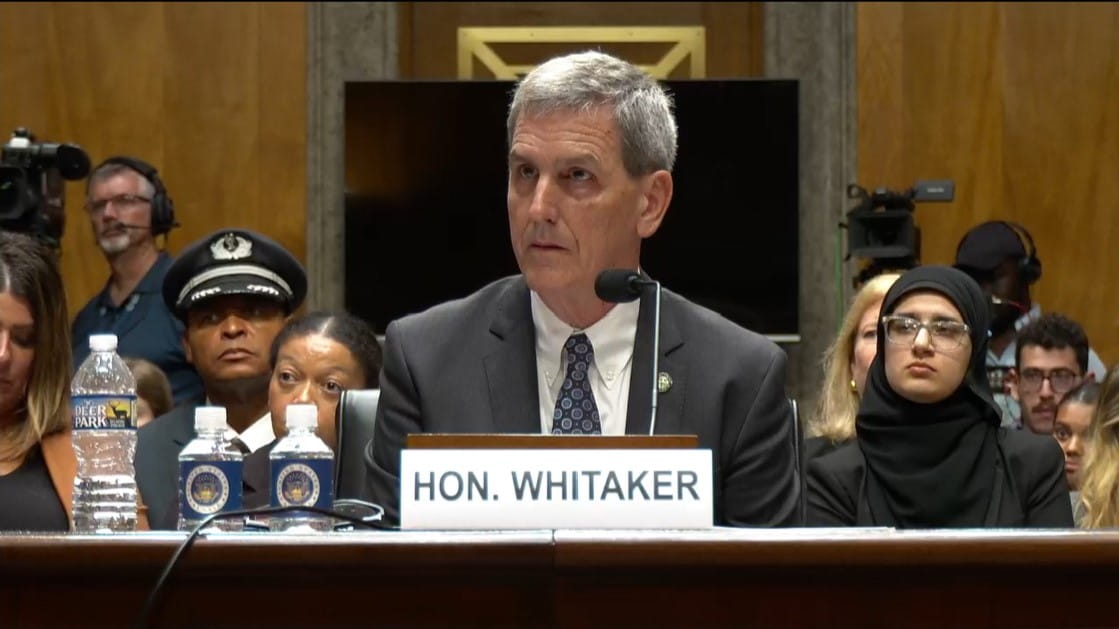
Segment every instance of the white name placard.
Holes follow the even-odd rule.
[[[401,529],[522,529],[559,528],[700,529],[713,527],[712,462],[710,449],[404,449],[401,454]]]

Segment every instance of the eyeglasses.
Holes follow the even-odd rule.
[[[1044,381],[1048,380],[1054,393],[1063,394],[1069,391],[1079,383],[1081,376],[1074,371],[1064,368],[1055,369],[1048,372],[1033,368],[1022,369],[1019,379],[1021,389],[1028,391],[1035,391],[1040,390]]]
[[[150,203],[152,199],[136,195],[128,194],[120,194],[105,199],[97,200],[87,200],[85,207],[86,211],[95,215],[103,213],[109,203],[122,209],[131,209],[143,203]]]
[[[930,342],[934,348],[941,350],[952,350],[960,347],[969,336],[970,330],[969,326],[963,322],[948,320],[941,320],[925,323],[911,317],[899,315],[882,316],[881,321],[885,329],[887,340],[898,345],[912,346],[916,341],[917,337],[922,329],[927,330]]]

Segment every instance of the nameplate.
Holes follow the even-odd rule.
[[[713,527],[712,468],[710,449],[605,449],[583,450],[509,449],[404,449],[401,453],[401,529],[461,530],[565,528],[700,529]]]

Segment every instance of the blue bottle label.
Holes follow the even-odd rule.
[[[72,397],[72,424],[74,430],[135,430],[136,395],[81,395]]]
[[[242,473],[243,463],[239,461],[185,461],[180,463],[180,512],[185,519],[198,520],[216,513],[242,509]]]
[[[312,506],[329,510],[333,505],[333,459],[284,459],[271,461],[270,467],[271,485],[271,506]]]

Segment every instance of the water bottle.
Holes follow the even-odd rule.
[[[243,453],[225,438],[227,424],[226,409],[222,407],[203,406],[196,408],[194,425],[197,437],[182,450],[179,456],[179,530],[191,531],[202,521],[212,514],[242,509],[242,497]],[[219,518],[213,522],[213,528],[223,531],[243,530],[243,519]]]
[[[72,440],[77,462],[72,505],[75,532],[106,533],[135,530],[137,522],[137,493],[133,463],[136,441],[135,415],[136,399],[136,384],[130,369],[116,353],[117,337],[111,334],[98,334],[89,337],[90,354],[75,373],[71,386],[72,419],[73,425]]]
[[[271,507],[312,506],[325,509],[333,508],[333,450],[314,433],[317,426],[317,408],[313,405],[288,405],[286,417],[287,435],[279,441],[270,454],[270,485]],[[329,517],[311,512],[281,512],[270,521],[271,530],[298,532],[331,530],[332,522]]]

